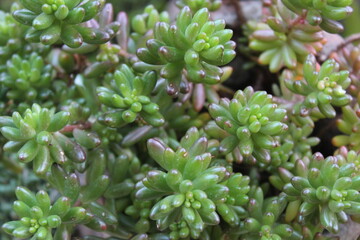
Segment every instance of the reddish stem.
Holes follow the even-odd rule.
[[[82,129],[82,130],[86,129],[90,129],[92,125],[90,122],[86,122],[82,124],[69,125],[65,126],[62,130],[59,131],[62,133],[68,133],[73,132],[74,129]]]

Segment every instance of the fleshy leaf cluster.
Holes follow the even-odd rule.
[[[220,82],[223,71],[219,66],[229,63],[235,56],[235,43],[230,40],[232,36],[232,30],[225,29],[225,22],[222,20],[211,21],[208,8],[199,9],[193,16],[189,7],[184,7],[179,13],[175,24],[171,25],[164,22],[158,22],[154,28],[154,38],[147,41],[147,47],[138,49],[137,54],[140,60],[147,64],[139,63],[134,66],[138,69],[148,68],[154,65],[160,69],[160,76],[168,80],[168,93],[173,94],[178,93],[181,81],[184,81],[181,76],[184,69],[187,81],[197,83],[215,84]]]
[[[152,208],[150,212],[150,218],[157,221],[157,226],[160,231],[170,228],[171,232],[170,237],[174,239],[185,238],[189,237],[198,238],[207,225],[215,225],[220,223],[220,216],[230,225],[235,226],[239,224],[239,216],[243,211],[242,205],[246,204],[248,199],[246,194],[249,190],[249,178],[245,177],[240,174],[231,175],[223,166],[211,166],[212,157],[210,153],[206,152],[208,145],[208,140],[204,137],[200,137],[199,131],[195,128],[191,128],[182,139],[180,143],[180,147],[175,151],[168,147],[159,139],[150,139],[148,142],[149,153],[154,159],[165,171],[157,170],[149,171],[146,176],[139,184],[139,189],[136,194],[137,199],[149,200],[159,198],[161,198]]]
[[[339,224],[348,221],[350,215],[358,215],[360,203],[359,184],[360,177],[356,172],[355,163],[345,161],[341,158],[337,158],[332,156],[325,158],[318,152],[308,164],[303,164],[302,171],[298,171],[298,175],[292,177],[289,182],[284,186],[283,190],[287,195],[290,202],[287,212],[295,217],[298,211],[300,221],[305,221],[306,218],[314,215],[319,216],[320,224],[329,231],[335,233],[339,231]]]
[[[17,238],[23,239],[30,238],[36,240],[49,239],[53,239],[52,233],[52,229],[59,228],[61,224],[68,224],[79,223],[85,219],[86,215],[86,211],[84,208],[76,207],[72,207],[69,199],[65,197],[60,197],[52,204],[48,193],[42,190],[35,194],[25,187],[18,187],[15,192],[18,200],[13,203],[13,208],[20,220],[12,221],[6,223],[1,227],[5,232]],[[56,232],[55,235],[60,234]]]
[[[332,140],[333,144],[338,147],[345,146],[352,150],[359,151],[360,149],[359,135],[360,133],[359,125],[360,121],[358,105],[353,108],[349,106],[346,106],[342,108],[342,118],[338,119],[337,118],[336,124],[338,128],[338,129],[344,134],[335,136]]]
[[[209,107],[209,113],[219,127],[227,132],[227,136],[222,140],[220,147],[220,151],[226,155],[235,149],[244,157],[249,157],[265,163],[270,161],[270,155],[269,150],[274,149],[279,144],[274,137],[282,134],[287,131],[288,127],[283,121],[286,114],[286,110],[280,107],[272,101],[272,96],[263,91],[259,91],[255,92],[251,87],[247,87],[244,91],[238,90],[231,100],[225,98],[221,100],[219,104],[212,103]]]
[[[11,59],[7,61],[7,71],[0,74],[0,85],[2,84],[7,90],[6,96],[10,99],[21,101],[33,101],[38,98],[44,100],[48,100],[52,94],[52,91],[49,89],[51,85],[52,81],[54,77],[54,71],[51,65],[46,65],[42,57],[35,53],[33,53],[27,58],[23,59],[17,54],[13,55]]]
[[[281,0],[289,9],[301,15],[301,11],[305,10],[306,18],[310,24],[315,25],[319,25],[325,30],[332,33],[335,33],[343,30],[343,26],[337,21],[343,20],[353,12],[351,5],[352,1],[341,0],[339,1],[322,1],[312,0],[308,1],[286,0]]]
[[[305,96],[304,102],[302,103],[305,108],[310,109],[318,107],[319,110],[325,117],[332,118],[337,115],[333,106],[339,107],[347,105],[352,99],[350,95],[346,93],[346,89],[350,84],[351,82],[348,71],[338,71],[339,65],[335,60],[331,59],[328,60],[323,63],[319,71],[317,69],[317,63],[313,55],[309,55],[303,66],[304,78],[301,80],[285,79],[286,86],[292,91],[298,94]]]
[[[270,16],[265,18],[265,22],[249,22],[248,27],[252,32],[249,38],[249,47],[253,50],[261,52],[258,61],[260,64],[269,65],[270,72],[278,72],[281,68],[285,67],[290,69],[294,69],[299,61],[302,62],[309,53],[315,54],[317,52],[322,49],[322,42],[324,35],[320,28],[312,26],[302,20],[299,20],[300,17],[288,10],[279,0],[272,10],[274,13]]]
[[[110,40],[110,35],[107,31],[107,29],[102,29],[88,28],[81,25],[80,24],[93,19],[100,11],[104,5],[105,1],[103,0],[91,0],[87,1],[79,0],[20,0],[21,4],[26,8],[24,9],[16,10],[13,14],[14,18],[22,24],[31,26],[26,36],[26,39],[31,42],[40,42],[45,45],[51,45],[60,41],[72,48],[76,48],[81,46],[83,42],[94,44],[104,43]]]
[[[156,126],[160,126],[164,124],[164,120],[163,117],[159,111],[158,105],[152,102],[150,97],[156,83],[156,74],[153,72],[147,72],[142,76],[136,76],[127,65],[122,65],[119,70],[115,71],[114,76],[114,80],[108,88],[104,87],[100,87],[97,89],[98,97],[102,103],[112,108],[118,109],[104,115],[104,121],[105,123],[111,126],[120,126],[129,123],[134,122],[139,115],[142,118],[151,125]],[[115,122],[107,120],[107,115],[118,115],[117,119],[113,118]]]
[[[68,112],[59,112],[55,114],[54,111],[46,108],[41,108],[38,104],[34,104],[31,109],[27,109],[22,116],[19,112],[14,112],[12,117],[1,117],[0,124],[1,128],[0,130],[2,134],[8,141],[4,146],[4,151],[17,153],[17,158],[19,161],[24,163],[33,162],[33,169],[36,174],[43,175],[47,172],[53,163],[64,164],[68,161],[68,156],[75,161],[81,162],[85,160],[84,152],[78,144],[74,143],[64,135],[59,132],[62,128],[66,126],[70,116]]]
[[[241,223],[239,231],[243,233],[246,239],[276,240],[285,239],[294,240],[298,239],[302,239],[301,234],[293,229],[291,225],[278,223],[276,222],[281,215],[285,208],[287,203],[285,196],[281,195],[277,197],[269,198],[265,201],[264,196],[263,189],[259,188],[252,188],[250,194],[249,192],[250,198],[248,205],[248,217]]]

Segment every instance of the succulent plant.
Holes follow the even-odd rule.
[[[131,34],[131,39],[135,45],[139,47],[141,46],[145,46],[147,40],[154,36],[153,35],[152,31],[157,23],[159,22],[170,23],[170,18],[169,13],[165,11],[160,13],[157,10],[153,5],[149,5],[144,9],[144,13],[134,16],[131,20],[131,27],[133,31]]]
[[[10,58],[8,57],[12,54],[21,50],[22,37],[23,31],[27,30],[14,20],[10,13],[5,13],[7,12],[0,11],[0,23],[1,21],[0,28],[0,59],[1,65],[3,65],[4,60]],[[1,73],[3,69],[1,69],[0,71]]]
[[[301,21],[296,14],[292,13],[279,1],[277,3],[273,8],[273,15],[266,17],[265,22],[249,22],[248,27],[251,31],[249,46],[251,49],[262,52],[258,60],[259,64],[269,65],[270,72],[277,72],[284,66],[291,69],[295,68],[298,62],[302,62],[310,52],[314,54],[323,48],[321,42],[324,36],[323,33],[319,27],[314,27]]]
[[[33,1],[29,0],[22,0],[21,3],[25,8],[25,9],[16,10],[13,14],[14,18],[22,24],[31,26],[26,36],[26,39],[31,42],[40,42],[46,45],[51,45],[56,43],[60,40],[70,47],[75,48],[80,47],[83,42],[99,44],[100,43],[104,43],[110,40],[110,35],[107,31],[93,28],[87,28],[79,24],[93,19],[100,11],[103,6],[105,1],[101,0],[91,0],[87,1],[79,0],[72,1],[68,0],[48,0],[44,1],[40,0]]]
[[[154,240],[177,239],[320,240],[353,239],[351,226],[360,221],[360,146],[358,125],[360,96],[358,34],[343,38],[328,33],[341,31],[344,27],[340,23],[351,11],[351,0],[271,0],[249,4],[236,1],[202,0],[175,0],[169,9],[165,0],[108,0],[19,0],[7,11],[0,11],[0,220],[0,239],[63,240],[77,239],[92,240]],[[7,1],[0,1],[0,9]]]
[[[211,104],[209,107],[209,113],[219,127],[227,132],[228,136],[223,139],[220,146],[220,151],[226,154],[237,148],[241,155],[245,157],[251,157],[261,162],[270,162],[270,157],[269,150],[274,149],[278,144],[273,136],[279,135],[287,131],[288,126],[282,122],[286,114],[286,110],[278,107],[276,104],[272,103],[272,96],[263,91],[254,92],[251,87],[247,87],[244,91],[240,90],[236,92],[232,100],[226,99],[222,99],[219,104]]]
[[[112,115],[118,115],[118,119],[115,123],[111,123],[112,126],[121,126],[127,123],[134,122],[138,116],[151,125],[160,126],[164,124],[164,120],[163,117],[159,111],[158,105],[152,102],[150,98],[151,93],[155,86],[156,82],[156,76],[154,72],[148,72],[141,76],[136,76],[128,66],[122,64],[121,68],[114,73],[114,80],[111,84],[110,88],[100,87],[97,90],[100,101],[115,110],[110,113]],[[106,115],[103,122],[107,123]]]
[[[11,221],[2,225],[2,229],[7,233],[17,238],[24,239],[32,237],[32,239],[52,239],[52,229],[59,228],[61,224],[70,224],[79,223],[86,218],[86,209],[79,207],[72,207],[68,198],[64,197],[59,197],[51,206],[51,200],[47,192],[41,190],[35,194],[25,187],[18,187],[15,192],[18,200],[14,202],[13,209],[21,220]]]
[[[303,159],[305,157],[311,157],[312,153],[312,149],[311,148],[315,146],[320,142],[320,138],[310,136],[313,131],[313,127],[309,125],[298,127],[293,123],[289,125],[289,129],[287,133],[279,137],[281,145],[277,147],[271,151],[271,163],[272,167],[282,167],[291,169],[294,165],[295,161],[299,159]]]
[[[161,77],[168,79],[168,92],[173,95],[179,91],[180,83],[183,81],[181,77],[182,71],[185,70],[186,79],[191,82],[198,83],[215,84],[220,82],[223,71],[219,66],[229,63],[235,56],[235,43],[230,40],[232,36],[232,31],[225,28],[225,22],[222,20],[210,21],[208,9],[204,8],[199,10],[193,16],[189,7],[184,7],[178,15],[176,24],[172,25],[162,22],[157,23],[154,28],[154,34],[155,38],[147,41],[147,48],[140,48],[137,52],[138,58],[147,64],[140,63],[135,64],[135,68],[142,69],[155,65],[159,67]]]
[[[267,240],[273,239],[277,240],[284,239],[302,239],[301,234],[297,232],[289,225],[285,223],[276,222],[284,210],[286,206],[286,200],[284,196],[280,196],[272,198],[266,199],[265,202],[263,190],[259,188],[253,188],[250,193],[250,200],[248,204],[248,211],[249,216],[241,223],[239,230],[244,236],[247,239],[262,239]]]
[[[97,61],[109,61],[113,63],[117,63],[119,62],[119,58],[118,53],[120,51],[120,47],[116,45],[112,44],[104,44],[100,46],[100,53],[96,56]]]
[[[359,84],[357,80],[359,76],[360,72],[359,71],[359,62],[358,53],[360,50],[358,46],[352,45],[350,44],[345,47],[336,52],[335,52],[331,54],[331,58],[335,59],[339,64],[340,66],[340,70],[350,71],[349,72],[349,77],[351,80],[351,84],[348,89],[350,94],[354,97],[355,97],[359,96],[360,88]]]
[[[54,76],[54,71],[51,65],[46,65],[42,57],[35,53],[33,53],[27,58],[23,59],[17,54],[13,55],[11,59],[7,61],[7,71],[0,74],[0,82],[4,87],[8,89],[6,96],[10,99],[21,101],[33,101],[39,98],[45,100],[49,99],[53,92],[49,89],[52,83]]]
[[[306,19],[313,25],[319,25],[325,30],[329,32],[335,33],[341,31],[343,28],[341,24],[336,21],[342,20],[352,13],[353,10],[350,6],[352,1],[325,2],[315,0],[307,1],[285,0],[281,0],[289,9],[301,15],[301,10],[306,10]]]
[[[22,117],[18,112],[13,113],[12,117],[1,117],[1,133],[8,141],[4,146],[4,151],[17,153],[18,160],[25,163],[33,162],[33,169],[36,174],[40,175],[44,175],[49,169],[54,162],[61,164],[67,163],[67,156],[76,161],[84,161],[84,153],[80,146],[70,140],[59,132],[67,123],[69,118],[69,112],[59,112],[55,114],[54,112],[46,108],[42,108],[38,105],[34,104],[31,109],[27,109]]]
[[[359,122],[360,122],[358,106],[354,107],[356,108],[351,108],[350,106],[346,106],[342,108],[342,118],[337,120],[335,124],[339,127],[337,128],[344,134],[336,136],[332,139],[332,143],[337,147],[346,146],[353,150],[359,151],[360,149],[360,143],[358,139],[359,133]]]
[[[97,121],[92,126],[92,130],[98,134],[101,140],[101,143],[105,145],[112,144],[110,143],[116,142],[120,142],[123,138],[123,136],[118,132],[116,128],[111,128],[104,125]]]
[[[345,147],[340,147],[334,154],[334,155],[337,159],[339,165],[341,166],[349,163],[353,163],[355,167],[355,174],[358,175],[360,168],[359,169],[360,165],[360,156],[358,151],[350,150]]]
[[[325,117],[332,118],[336,115],[335,109],[332,106],[337,106],[339,107],[347,105],[351,100],[351,96],[346,93],[346,89],[350,84],[351,82],[348,71],[338,71],[339,65],[335,60],[331,59],[323,63],[319,71],[316,68],[316,61],[314,55],[309,55],[304,64],[304,79],[302,80],[285,79],[286,86],[292,91],[306,97],[303,103],[302,103],[305,108],[310,109],[318,107],[320,111]]]
[[[299,213],[299,220],[303,221],[308,217],[312,215],[318,215],[320,222],[324,228],[331,232],[335,233],[339,231],[339,223],[348,221],[350,215],[357,215],[359,211],[359,185],[358,187],[359,176],[356,172],[355,163],[344,161],[335,157],[330,156],[325,159],[321,154],[317,153],[308,165],[302,164],[303,171],[298,171],[298,175],[292,177],[289,182],[284,186],[283,190],[287,195],[290,202],[287,212],[288,215],[295,216]]]
[[[1,37],[0,38],[0,73],[7,69],[3,66],[10,57],[15,54],[19,54],[21,56],[29,55],[32,53],[37,53],[43,56],[49,52],[49,47],[38,44],[33,44],[29,43],[24,39],[26,33],[29,29],[29,26],[24,25],[16,21],[12,15],[13,12],[20,9],[21,5],[17,2],[13,2],[10,9],[10,12],[5,12],[0,10],[0,22],[1,20],[0,33]]]
[[[175,239],[191,237],[198,238],[206,226],[220,223],[220,216],[228,223],[232,225],[238,225],[239,222],[238,209],[247,202],[247,198],[246,194],[249,189],[248,185],[249,179],[238,174],[230,176],[224,167],[219,166],[209,167],[211,160],[211,154],[206,152],[208,142],[205,137],[200,137],[199,131],[195,128],[191,128],[182,139],[180,143],[181,147],[176,152],[170,148],[165,146],[159,139],[149,139],[148,144],[149,154],[166,172],[158,170],[149,171],[144,179],[139,184],[136,196],[138,199],[147,200],[161,198],[152,208],[150,212],[150,218],[157,221],[157,226],[160,230],[171,229],[170,238]]]

